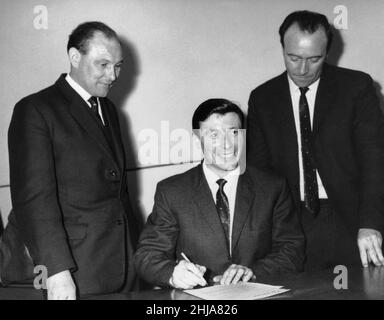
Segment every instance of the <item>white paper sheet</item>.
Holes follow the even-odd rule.
[[[240,283],[228,285],[218,285],[201,288],[197,289],[185,290],[183,291],[187,293],[206,300],[251,300],[260,299],[275,295],[289,291],[291,289],[285,289],[280,286],[275,286],[258,283],[253,283],[249,282],[245,283],[240,282]]]

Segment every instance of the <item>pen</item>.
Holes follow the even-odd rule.
[[[184,253],[185,252],[181,252],[181,257],[182,255],[183,259],[190,263],[192,263],[189,259]],[[205,278],[204,280],[203,275],[200,271],[200,276],[204,281],[205,283]]]
[[[182,258],[188,262],[191,262],[188,257],[183,253],[185,252],[181,252],[181,256],[184,257]]]

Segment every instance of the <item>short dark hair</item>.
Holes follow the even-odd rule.
[[[219,98],[213,98],[207,100],[200,104],[193,114],[192,123],[192,129],[200,129],[200,122],[204,121],[213,114],[219,114],[223,115],[232,112],[236,113],[239,117],[241,124],[241,128],[243,128],[244,120],[244,115],[241,109],[237,105],[230,101],[225,99]]]
[[[109,39],[114,38],[119,41],[118,37],[115,31],[105,24],[101,22],[97,21],[89,21],[91,22],[86,22],[79,25],[75,28],[69,36],[69,39],[67,45],[67,52],[73,47],[80,51],[82,54],[86,54],[88,50],[88,43],[93,37],[96,32],[101,32],[105,37]]]
[[[287,16],[279,28],[280,40],[282,46],[284,49],[284,36],[289,27],[295,23],[297,23],[300,29],[307,32],[312,33],[316,32],[320,27],[323,27],[327,37],[327,51],[328,53],[331,46],[333,36],[331,27],[326,16],[322,14],[310,11],[304,10],[302,11],[297,11],[293,12]]]

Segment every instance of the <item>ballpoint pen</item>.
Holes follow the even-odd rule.
[[[181,252],[181,257],[182,255],[183,259],[190,263],[192,263],[188,257],[183,253],[185,252]],[[204,276],[203,278],[203,274],[200,270],[200,277],[205,281]],[[197,269],[201,270],[199,268]]]
[[[186,261],[191,263],[191,262],[188,257],[183,253],[185,252],[181,252],[181,256],[182,256],[185,261],[186,259]]]

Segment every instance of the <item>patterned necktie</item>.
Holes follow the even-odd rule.
[[[313,149],[312,133],[310,120],[310,116],[308,104],[305,94],[308,90],[307,86],[302,88],[299,88],[301,93],[299,104],[300,123],[301,141],[301,146],[303,166],[304,176],[304,198],[305,206],[312,214],[317,215],[320,206],[319,204],[318,189],[316,173],[316,168],[314,164],[312,151]]]
[[[229,229],[230,225],[229,204],[228,199],[224,191],[224,185],[228,182],[224,179],[220,179],[215,182],[219,185],[219,188],[216,195],[216,206],[219,217],[224,231],[227,242],[228,250],[229,248]]]
[[[91,105],[91,109],[95,115],[99,120],[102,124],[103,123],[99,113],[99,107],[97,98],[93,96],[92,96],[87,100],[89,101]]]

